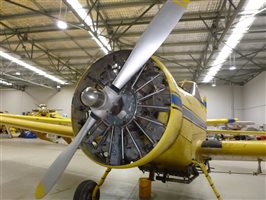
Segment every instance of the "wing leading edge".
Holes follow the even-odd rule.
[[[30,130],[42,133],[49,133],[64,137],[70,138],[74,137],[70,119],[61,119],[42,117],[26,116],[14,115],[4,114],[0,114],[0,125],[5,125],[10,127],[14,127],[24,129]]]
[[[205,160],[211,158],[211,159],[224,160],[261,160],[266,161],[266,141],[225,141],[211,140],[208,140],[201,142],[197,149],[197,154],[199,158],[197,159],[201,160]]]

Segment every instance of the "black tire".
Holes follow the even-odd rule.
[[[78,186],[75,191],[73,200],[92,200],[92,194],[94,189],[97,184],[96,182],[90,180],[86,180],[82,182],[78,185]],[[96,200],[99,200],[100,196],[100,190],[99,188],[96,194]]]

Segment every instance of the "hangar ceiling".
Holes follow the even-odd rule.
[[[95,61],[106,54],[95,40],[102,39],[107,40],[111,51],[122,49],[132,49],[134,45],[156,13],[165,1],[161,0],[78,0],[86,12],[87,17],[83,20],[68,0],[57,1],[49,0],[2,0],[0,4],[0,50],[20,59],[29,64],[45,71],[49,74],[53,75],[69,84],[75,84],[84,71]],[[177,81],[185,80],[192,80],[202,84],[211,62],[216,58],[239,19],[244,15],[243,10],[246,0],[192,0],[183,17],[171,34],[155,54],[167,67]],[[243,85],[266,69],[266,18],[265,2],[263,7],[256,13],[254,22],[222,67],[215,77],[217,84],[232,84]],[[23,89],[27,86],[37,85],[45,87],[55,88],[58,83],[20,66],[20,65],[0,56],[0,81],[11,83],[13,88]],[[68,23],[68,28],[64,30],[58,28],[56,24],[59,19]],[[92,27],[85,22],[88,17],[93,20]],[[233,63],[237,69],[233,71],[228,69]],[[0,84],[3,88],[6,84]]]

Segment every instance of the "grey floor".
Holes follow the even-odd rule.
[[[27,200],[34,199],[34,192],[35,186],[52,162],[66,146],[62,144],[55,144],[35,139],[16,139],[0,139],[0,200],[4,200],[23,199]],[[255,176],[244,174],[234,174],[212,173],[211,176],[215,184],[223,199],[266,199],[266,175]],[[72,199],[75,188],[82,180],[89,179],[98,180],[104,171],[104,168],[92,162],[79,150],[78,150],[62,177],[45,199],[66,199]],[[182,200],[189,199],[216,199],[204,176],[202,174],[190,184],[168,183],[152,182],[152,199],[157,200],[163,200],[178,199]],[[105,183],[101,188],[101,199],[109,200],[138,199],[138,181],[139,177],[147,176],[136,168],[124,170],[113,170]],[[210,162],[216,171],[228,171],[250,173],[256,170],[256,162],[216,161]],[[263,162],[263,169],[265,174],[266,167]]]

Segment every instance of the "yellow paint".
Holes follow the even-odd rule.
[[[222,145],[222,148],[202,148],[200,143],[197,152],[199,156],[199,159],[203,159],[209,157],[213,158],[214,159],[237,160],[256,160],[260,159],[262,160],[266,160],[266,142],[264,141],[221,141]]]
[[[226,124],[229,123],[229,119],[209,119],[207,120],[206,121],[207,125],[210,126],[217,126],[222,124]],[[234,118],[235,121],[238,121],[238,118]]]
[[[238,135],[266,135],[266,132],[260,131],[250,131],[234,130],[207,130],[207,133],[210,134],[223,134]]]
[[[47,134],[38,132],[35,131],[34,134],[39,138],[46,141],[52,142],[52,140],[47,137]]]
[[[167,124],[168,118],[169,116],[167,112],[160,112],[158,115],[158,121],[162,122],[163,124]]]
[[[97,163],[106,167],[115,168],[128,168],[140,166],[150,163],[154,164],[161,168],[172,169],[177,169],[181,170],[186,167],[192,162],[192,158],[195,154],[196,144],[194,141],[192,142],[193,137],[198,139],[204,140],[206,136],[206,131],[183,119],[182,108],[176,109],[173,107],[171,107],[169,117],[166,113],[158,115],[160,119],[164,122],[167,117],[169,120],[164,133],[158,144],[154,148],[154,149],[145,156],[137,161],[130,164],[119,166],[114,166],[104,165],[98,162],[91,153],[84,148],[82,148],[86,155]],[[163,64],[155,57],[151,57],[154,61],[164,73],[166,77],[171,92],[179,96],[186,107],[193,111],[202,121],[206,121],[206,113],[202,104],[190,94],[189,94],[178,87],[174,79]],[[195,134],[198,137],[194,137]]]
[[[43,133],[50,133],[61,136],[66,137],[73,137],[73,131],[71,126],[67,126],[55,124],[50,123],[38,122],[22,119],[16,119],[18,118],[0,116],[0,125],[7,125],[11,127],[15,127],[19,128],[26,129]]]
[[[40,199],[44,197],[46,193],[45,194],[45,189],[43,183],[39,183],[37,187],[36,188],[35,193],[35,197],[36,199]]]
[[[191,0],[172,0],[172,1],[182,7],[186,8],[190,1]]]
[[[102,184],[103,184],[106,179],[112,168],[107,168],[99,181],[95,187],[92,194],[92,199],[96,199],[97,192]]]
[[[209,174],[204,163],[200,163],[196,161],[193,161],[194,164],[200,167],[206,178],[208,182],[216,196],[216,197],[218,200],[222,200],[222,199],[213,182],[210,176],[209,175]]]
[[[4,114],[0,114],[0,116],[13,118],[26,120],[35,121],[43,122],[47,123],[60,124],[69,125],[70,127],[71,123],[71,119],[69,118],[53,118],[49,117],[35,116],[28,116],[20,115]]]

